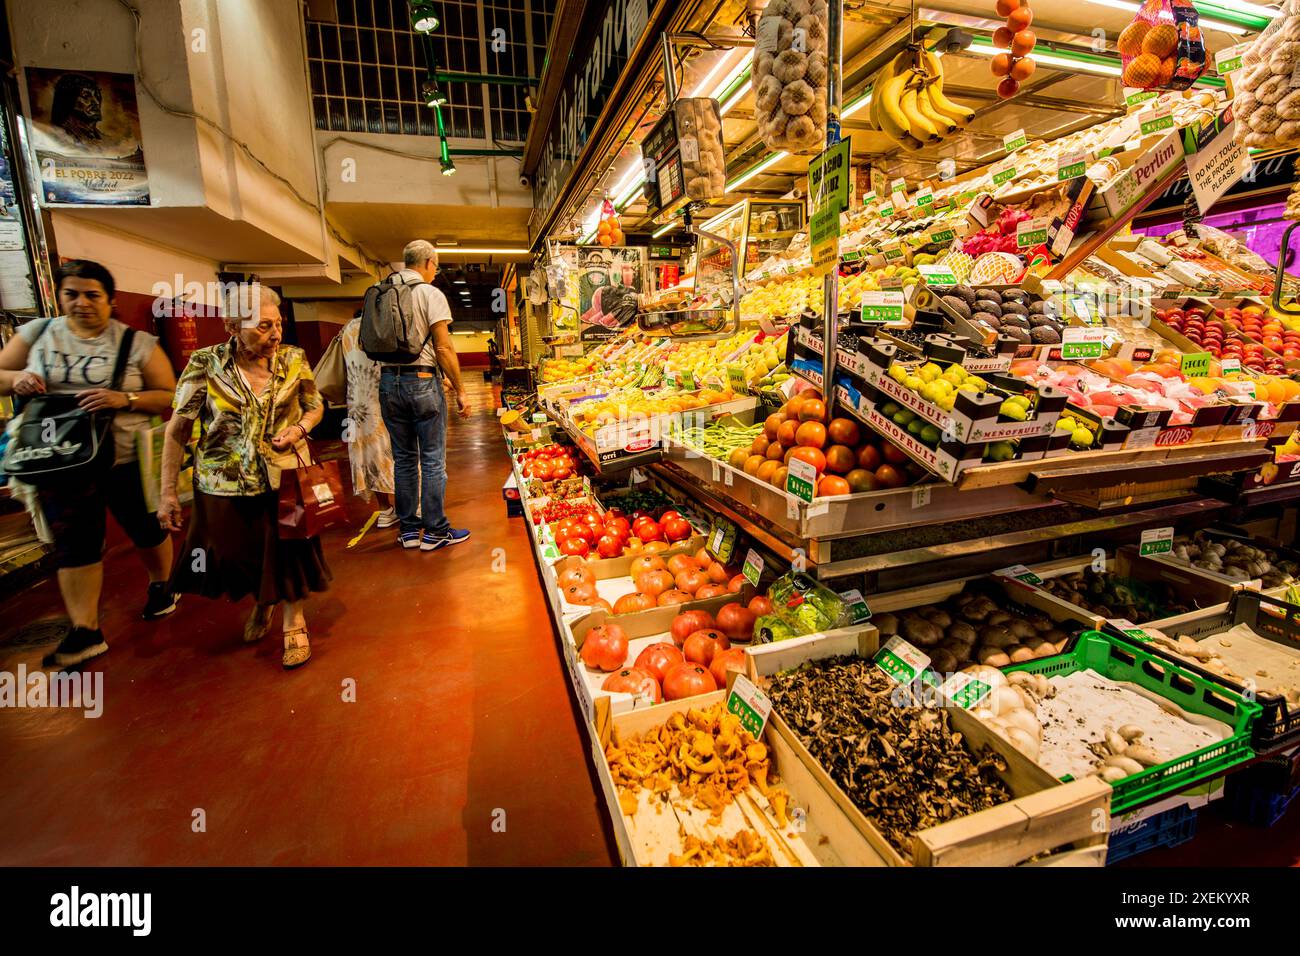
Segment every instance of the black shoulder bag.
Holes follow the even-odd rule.
[[[39,394],[25,402],[19,426],[11,441],[4,463],[4,471],[7,476],[38,487],[86,482],[105,474],[115,464],[115,450],[112,429],[115,410],[91,413],[80,407],[76,394]],[[136,330],[127,327],[124,331],[118,349],[110,389],[120,391]]]

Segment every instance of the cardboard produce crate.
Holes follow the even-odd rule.
[[[1009,768],[1002,776],[1015,798],[1006,803],[913,834],[912,866],[1016,866],[1041,853],[1065,849],[1056,864],[1102,866],[1108,833],[1095,831],[1095,813],[1109,814],[1110,787],[1095,776],[1063,785],[964,710],[949,708],[952,725],[975,750],[988,745],[1002,756]],[[797,761],[831,798],[846,825],[837,828],[844,841],[852,840],[853,856],[872,860],[874,865],[907,866],[908,862],[861,810],[855,805],[774,708],[767,727],[773,751],[783,768]],[[806,662],[851,652],[843,638],[826,638],[820,641],[805,640],[766,658],[753,654],[752,670],[760,679]],[[868,657],[870,644],[863,642],[856,648],[856,656]],[[849,855],[847,842],[842,852]]]

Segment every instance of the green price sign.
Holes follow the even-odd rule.
[[[752,584],[756,587],[758,586],[764,566],[764,562],[762,557],[755,550],[751,548],[747,553],[742,569],[743,576]]]
[[[898,683],[909,684],[929,666],[930,658],[916,647],[896,635],[888,641],[873,660],[876,666]]]
[[[970,709],[978,705],[993,690],[990,685],[968,674],[958,672],[947,680],[940,688],[943,697],[962,709]]]
[[[1100,358],[1104,353],[1104,344],[1099,341],[1078,341],[1061,344],[1061,355],[1063,359],[1081,359]]]
[[[1221,76],[1241,69],[1243,61],[1242,55],[1238,55],[1231,58],[1217,62],[1216,67],[1217,71]]]
[[[845,603],[847,612],[850,616],[851,623],[856,624],[869,620],[872,614],[865,600],[858,589],[851,589],[839,594]]]
[[[993,173],[993,181],[994,185],[1001,185],[1015,178],[1017,169],[1013,166],[1009,166]]]
[[[1159,95],[1154,91],[1137,90],[1126,95],[1126,106],[1133,107],[1154,99]]]
[[[749,394],[749,389],[748,382],[746,378],[745,370],[742,366],[733,364],[727,366],[727,374],[729,387],[738,394]]]
[[[889,292],[882,291],[863,293],[861,303],[861,315],[862,321],[872,323],[885,323],[902,322],[904,315],[904,305],[902,293],[897,291]]]
[[[938,244],[948,243],[954,241],[956,237],[954,229],[944,229],[931,233],[929,237],[930,242]]]
[[[1210,363],[1213,357],[1210,352],[1199,352],[1182,355],[1180,359],[1180,372],[1187,378],[1204,377],[1209,374]]]
[[[1175,125],[1175,121],[1170,113],[1163,113],[1141,122],[1140,127],[1142,135],[1148,135],[1165,130],[1172,129]]]
[[[1016,244],[1018,248],[1026,248],[1038,245],[1046,244],[1048,237],[1048,228],[1042,225],[1036,226],[1031,225],[1029,229],[1017,228]]]
[[[876,201],[877,195],[874,190],[863,195],[863,199],[862,200],[864,204],[869,204]]]
[[[734,682],[726,704],[727,711],[740,718],[742,727],[756,739],[760,739],[772,707],[770,699],[744,675],[738,675]]]
[[[915,199],[916,205],[919,208],[933,205],[933,194],[926,192],[928,193],[918,194]]]
[[[1027,137],[1024,129],[1019,129],[1004,137],[1004,145],[1005,151],[1009,154],[1027,145]]]
[[[1057,173],[1057,177],[1058,181],[1065,181],[1083,176],[1086,172],[1086,161],[1079,160],[1059,167]]]
[[[816,470],[812,465],[799,459],[792,458],[788,467],[786,491],[809,503],[813,500],[817,475]]]
[[[941,266],[933,266],[921,265],[918,270],[928,286],[948,287],[956,285],[957,281],[955,275],[948,268]]]
[[[1127,637],[1136,641],[1143,642],[1149,642],[1152,640],[1150,636],[1147,632],[1130,621],[1125,619],[1109,619],[1108,623],[1118,630]]]
[[[1172,527],[1149,529],[1142,532],[1139,548],[1139,555],[1144,556],[1172,553],[1172,543],[1174,535],[1174,531]]]
[[[993,573],[998,576],[1008,577],[1030,585],[1036,586],[1042,583],[1042,579],[1024,565],[1018,565],[1002,569]]]
[[[880,215],[883,218],[888,218],[895,215],[895,211],[894,206],[890,205],[881,208]]]
[[[860,251],[853,251],[851,252],[844,253],[840,256],[842,261],[848,263],[859,261],[863,257],[863,253]]]

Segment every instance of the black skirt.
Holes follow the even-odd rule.
[[[327,591],[332,575],[325,561],[319,537],[300,540],[281,540],[277,534],[278,496],[275,491],[253,496],[215,496],[196,491],[185,546],[178,558],[171,580],[173,592],[236,600],[252,593],[260,605],[302,600],[311,593]]]

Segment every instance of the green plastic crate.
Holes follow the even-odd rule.
[[[1201,676],[1150,653],[1139,644],[1092,630],[1081,634],[1073,650],[1066,654],[1004,667],[1004,672],[1024,671],[1048,676],[1063,675],[1087,668],[1111,680],[1129,682],[1161,695],[1189,712],[1221,720],[1231,726],[1234,733],[1225,740],[1113,783],[1111,813],[1120,813],[1215,776],[1256,756],[1250,745],[1252,726],[1262,711],[1261,706]]]

